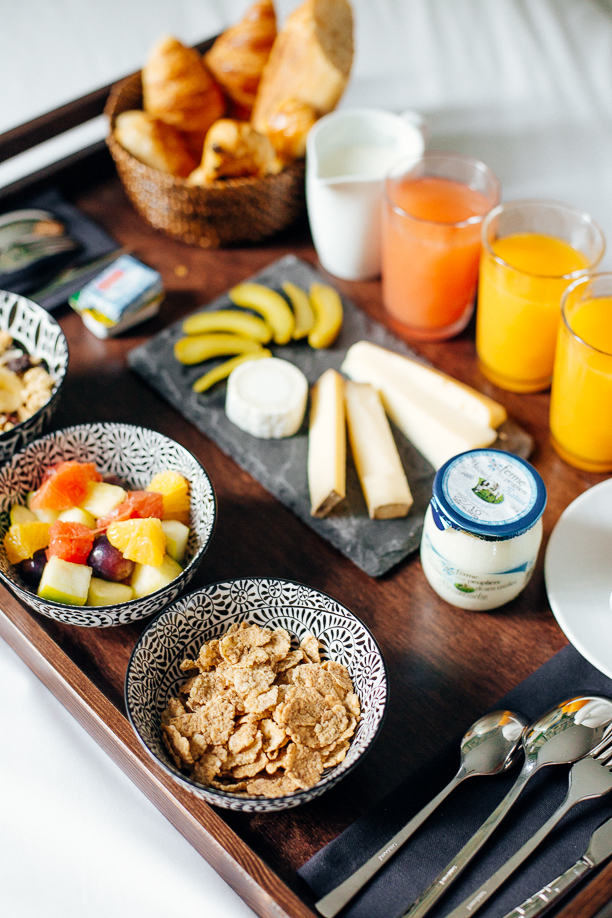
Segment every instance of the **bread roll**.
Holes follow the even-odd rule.
[[[258,133],[249,122],[226,119],[221,119],[211,127],[206,137],[201,165],[188,177],[188,185],[207,185],[215,181],[230,178],[275,174],[281,171],[282,165],[276,156],[273,146],[267,137]]]
[[[353,24],[351,8],[348,0],[307,0],[288,17],[275,41],[261,80],[253,111],[252,122],[258,131],[266,133],[270,115],[283,100],[292,99],[310,106],[319,117],[335,108],[347,84],[353,57]]]
[[[201,56],[195,49],[186,47],[174,37],[166,36],[154,46],[142,71],[143,97],[143,108],[158,119],[182,131],[204,135],[212,123],[222,117],[225,112],[225,102],[222,91],[208,72]]]
[[[241,21],[228,29],[217,39],[204,59],[207,66],[218,83],[233,102],[238,104],[248,119],[254,103],[261,76],[276,36],[276,17],[272,0],[258,0],[249,9]]]
[[[286,161],[290,161],[304,156],[306,151],[306,139],[308,132],[317,119],[317,115],[312,106],[294,99],[282,99],[270,111],[265,122],[265,133],[270,139],[278,155]]]
[[[198,163],[189,151],[184,139],[176,129],[156,119],[144,111],[134,110],[122,112],[116,119],[114,134],[118,142],[139,161],[160,171],[183,177],[187,177]]]

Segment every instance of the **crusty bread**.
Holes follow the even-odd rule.
[[[240,106],[248,118],[253,106],[263,70],[268,58],[277,33],[275,12],[272,0],[256,0],[239,23],[229,28],[219,36],[204,59],[207,66],[217,82],[232,101]]]
[[[143,108],[158,119],[182,131],[204,134],[212,123],[223,116],[226,106],[222,91],[212,78],[197,50],[185,46],[174,37],[166,36],[153,47],[142,71],[143,99]]]
[[[353,59],[353,24],[351,8],[348,0],[307,0],[288,17],[275,41],[260,83],[252,115],[252,121],[256,129],[264,134],[268,132],[270,114],[285,100],[290,99],[310,106],[318,117],[334,109],[347,85]]]
[[[205,140],[201,165],[188,177],[188,185],[208,185],[219,180],[249,176],[263,176],[267,174],[276,174],[281,171],[282,166],[268,137],[257,132],[249,122],[230,119],[220,119],[210,129]]]
[[[192,156],[181,133],[173,127],[158,120],[148,113],[138,110],[131,110],[120,113],[116,120],[114,133],[118,142],[139,161],[160,171],[182,177],[189,175],[197,163],[197,159]]]

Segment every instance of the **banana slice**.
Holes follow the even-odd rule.
[[[4,367],[0,367],[0,412],[9,414],[15,412],[19,408],[22,403],[22,398],[23,384],[20,378],[13,372]]]
[[[310,300],[315,316],[315,322],[308,335],[308,342],[314,349],[326,348],[330,346],[338,336],[343,320],[343,309],[340,297],[336,290],[332,287],[318,283],[312,283],[310,290]]]
[[[295,326],[294,316],[288,304],[279,293],[261,284],[247,282],[237,285],[229,291],[229,297],[234,304],[241,307],[248,308],[260,313],[273,330],[274,343],[281,345],[287,344],[290,340]]]
[[[261,348],[259,351],[244,353],[230,359],[215,367],[199,378],[192,386],[193,391],[197,393],[202,393],[206,391],[218,382],[227,378],[234,369],[242,363],[252,360],[256,360],[264,358],[271,358],[273,354],[267,349]]]
[[[283,290],[290,300],[294,312],[295,320],[295,327],[292,334],[293,340],[298,340],[305,337],[308,334],[315,322],[315,318],[308,295],[305,291],[290,281],[286,281],[282,286]]]
[[[260,351],[261,347],[260,343],[252,338],[248,338],[233,334],[211,333],[200,335],[194,335],[177,340],[174,346],[174,354],[178,361],[185,365],[192,365],[214,357]]]
[[[192,315],[185,320],[182,327],[183,332],[187,335],[193,335],[214,332],[229,332],[252,338],[263,344],[269,342],[272,337],[272,330],[266,322],[255,316],[236,310],[220,310],[209,312],[203,312]]]

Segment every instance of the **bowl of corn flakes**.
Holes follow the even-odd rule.
[[[4,464],[16,452],[40,435],[49,422],[58,404],[61,389],[68,367],[68,345],[60,326],[46,310],[21,295],[0,290],[0,465]]]
[[[109,627],[135,622],[157,613],[183,593],[200,564],[212,538],[216,514],[216,502],[212,484],[203,466],[189,450],[161,433],[134,425],[114,423],[91,423],[55,431],[30,443],[0,469],[0,580],[36,612],[64,623],[84,627]]]
[[[358,764],[375,739],[383,723],[388,693],[384,659],[370,631],[351,611],[327,595],[301,583],[277,579],[253,578],[216,582],[173,603],[151,622],[136,643],[126,673],[125,696],[128,716],[136,734],[150,756],[185,789],[213,805],[242,812],[271,812],[307,803],[335,785]]]

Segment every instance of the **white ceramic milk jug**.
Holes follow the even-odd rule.
[[[425,144],[422,118],[417,113],[407,112],[401,115],[382,110],[364,108],[332,112],[319,120],[310,131],[307,139],[306,190],[308,215],[315,248],[322,266],[333,275],[346,280],[362,280],[380,275],[381,257],[381,211],[383,196],[384,177],[394,163],[403,157],[414,156],[415,163],[423,153]]]

